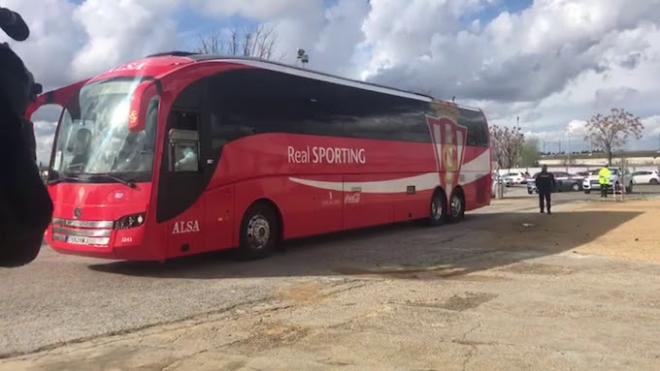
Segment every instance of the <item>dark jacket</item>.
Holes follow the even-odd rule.
[[[14,266],[24,264],[35,258],[41,245],[43,234],[51,219],[53,206],[47,191],[41,179],[34,157],[34,135],[31,127],[23,117],[25,109],[29,103],[29,91],[30,77],[20,58],[5,45],[0,47],[0,167],[2,171],[0,175],[0,266]]]
[[[555,188],[555,179],[553,174],[549,172],[542,172],[537,174],[535,180],[535,184],[540,194],[541,193],[552,192]]]

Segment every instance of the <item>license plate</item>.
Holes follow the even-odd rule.
[[[109,237],[97,237],[75,236],[68,236],[67,241],[68,243],[76,245],[84,245],[97,246],[104,247],[109,245],[110,239]]]
[[[87,237],[77,236],[68,236],[67,241],[69,243],[73,244],[77,244],[84,245],[89,244],[89,240]]]

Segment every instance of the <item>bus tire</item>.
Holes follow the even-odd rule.
[[[444,223],[446,219],[445,217],[447,213],[447,202],[445,193],[442,190],[438,189],[434,193],[431,199],[430,206],[430,216],[427,223],[431,226],[436,226],[440,225]]]
[[[464,218],[465,210],[465,199],[462,190],[456,189],[452,194],[447,212],[445,218],[447,222],[458,222]]]
[[[253,205],[247,210],[241,223],[239,251],[241,258],[249,260],[264,258],[271,254],[279,241],[279,235],[280,228],[276,210],[271,206],[266,203],[260,202]]]

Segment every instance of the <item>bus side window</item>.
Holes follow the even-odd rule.
[[[477,111],[459,108],[460,115],[458,120],[458,124],[467,128],[468,129],[467,138],[467,146],[488,147],[489,145],[489,137],[488,126],[485,117],[481,111]]]
[[[178,111],[173,111],[171,116],[174,121],[172,126],[175,127],[169,131],[169,172],[200,172],[200,157],[199,122],[199,114],[190,112]]]
[[[176,142],[172,144],[173,161],[173,166],[174,172],[199,172],[199,147],[197,142]]]
[[[199,131],[199,119],[200,115],[198,113],[186,111],[179,111],[173,110],[171,116],[174,121],[172,127],[180,130]]]

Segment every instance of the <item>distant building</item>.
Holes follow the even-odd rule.
[[[602,165],[607,162],[607,154],[603,153],[573,153],[569,154],[562,154],[542,155],[539,161],[539,165],[558,166],[585,167],[597,167]],[[615,153],[613,159],[613,166],[621,166],[623,159],[627,167],[660,167],[660,151],[629,151],[623,152]]]

